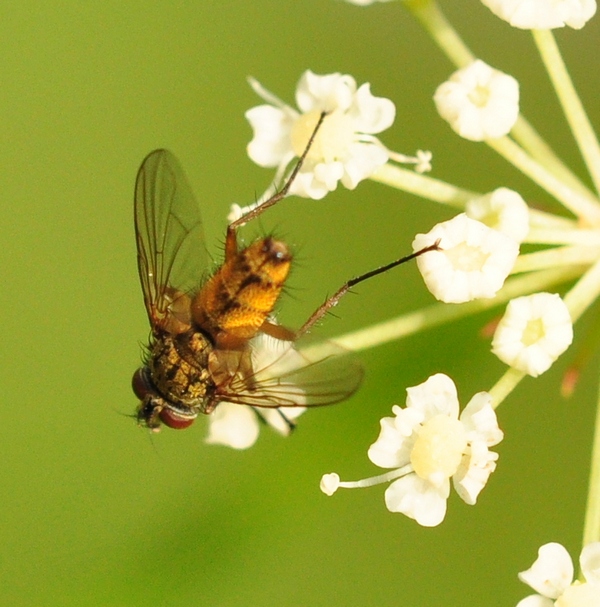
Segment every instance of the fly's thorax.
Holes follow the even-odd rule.
[[[213,345],[200,331],[191,331],[175,336],[164,334],[157,337],[150,346],[150,355],[148,363],[149,375],[158,393],[164,398],[166,402],[178,406],[190,407],[202,411],[204,401],[212,389],[213,384],[208,367],[208,357]]]
[[[256,241],[227,260],[208,281],[194,299],[192,303],[192,317],[195,323],[213,337],[218,346],[227,349],[234,349],[253,337],[272,311],[280,294],[289,273],[291,258],[288,248],[284,242],[268,237]]]

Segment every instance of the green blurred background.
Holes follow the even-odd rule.
[[[127,417],[137,404],[129,386],[148,328],[137,276],[131,196],[138,165],[149,150],[165,145],[176,153],[185,167],[201,205],[211,255],[219,257],[230,202],[251,203],[269,184],[273,174],[251,164],[244,150],[252,135],[243,113],[260,102],[244,81],[249,74],[290,103],[302,71],[349,73],[397,104],[396,124],[381,138],[393,149],[412,154],[417,148],[434,150],[434,176],[483,192],[505,184],[544,205],[549,199],[483,146],[459,140],[435,113],[431,94],[453,69],[399,2],[360,8],[336,0],[195,2],[65,2],[3,2],[0,8],[0,170],[2,306],[1,391],[0,604],[13,606],[158,605],[273,606],[512,605],[530,592],[515,576],[532,563],[540,544],[557,540],[578,556],[597,386],[597,357],[588,368],[574,397],[567,402],[556,394],[569,354],[538,381],[525,381],[498,412],[506,437],[499,447],[499,467],[474,508],[451,496],[445,523],[431,530],[385,510],[382,487],[324,497],[317,488],[321,474],[336,470],[347,480],[377,473],[365,455],[392,403],[404,404],[404,390],[440,370],[454,377],[463,401],[494,383],[504,370],[477,332],[497,311],[361,354],[368,373],[362,390],[346,404],[307,413],[289,440],[264,429],[257,444],[245,453],[204,445],[204,419],[185,432],[166,431],[151,437]],[[340,188],[321,203],[290,198],[244,231],[246,238],[272,230],[293,245],[298,261],[281,307],[280,321],[295,327],[345,279],[408,252],[413,235],[454,213],[368,181],[352,192]],[[475,0],[447,0],[443,7],[477,55],[520,79],[523,111],[581,174],[581,164],[527,33],[509,28]],[[318,331],[323,336],[338,334],[433,302],[412,265],[361,286]],[[597,59],[600,37],[597,17],[582,32],[560,31],[556,34],[584,101],[599,123]]]

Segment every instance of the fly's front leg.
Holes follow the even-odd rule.
[[[334,295],[330,297],[318,308],[313,313],[300,329],[296,333],[296,339],[300,337],[309,331],[329,310],[337,305],[341,299],[350,289],[358,284],[411,260],[427,252],[441,250],[439,246],[440,240],[437,240],[434,244],[371,271],[354,278],[345,283]]]
[[[320,115],[317,123],[300,158],[282,188],[271,197],[243,216],[234,221],[229,225],[227,235],[226,252],[230,237],[230,232],[234,233],[231,238],[235,238],[235,233],[238,229],[257,217],[262,214],[265,210],[281,201],[287,194],[303,164],[321,126],[328,112],[323,111]]]

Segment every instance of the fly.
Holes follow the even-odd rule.
[[[288,192],[325,117],[323,113],[301,157],[281,190],[227,227],[224,262],[210,275],[200,212],[185,174],[174,155],[165,149],[154,150],[143,161],[136,179],[134,207],[138,268],[151,334],[143,366],[135,372],[132,383],[134,392],[140,400],[136,415],[139,422],[156,432],[162,424],[175,429],[187,428],[201,414],[209,414],[223,401],[260,408],[299,407],[327,405],[346,399],[356,391],[362,380],[362,366],[350,356],[335,356],[314,360],[308,359],[293,346],[354,285],[428,251],[437,249],[437,244],[348,281],[313,313],[299,330],[294,331],[275,323],[271,316],[290,270],[292,257],[286,244],[271,237],[260,238],[245,248],[240,247],[237,236],[238,229],[284,198]],[[268,335],[276,345],[266,349],[263,342]]]

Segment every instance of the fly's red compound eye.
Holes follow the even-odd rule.
[[[159,412],[160,420],[167,426],[174,429],[184,429],[190,426],[195,421],[196,417],[190,417],[179,414],[173,410],[166,407]]]
[[[134,374],[132,378],[132,388],[134,393],[139,400],[143,401],[146,396],[151,392],[151,389],[146,378],[143,368],[139,368]]]

